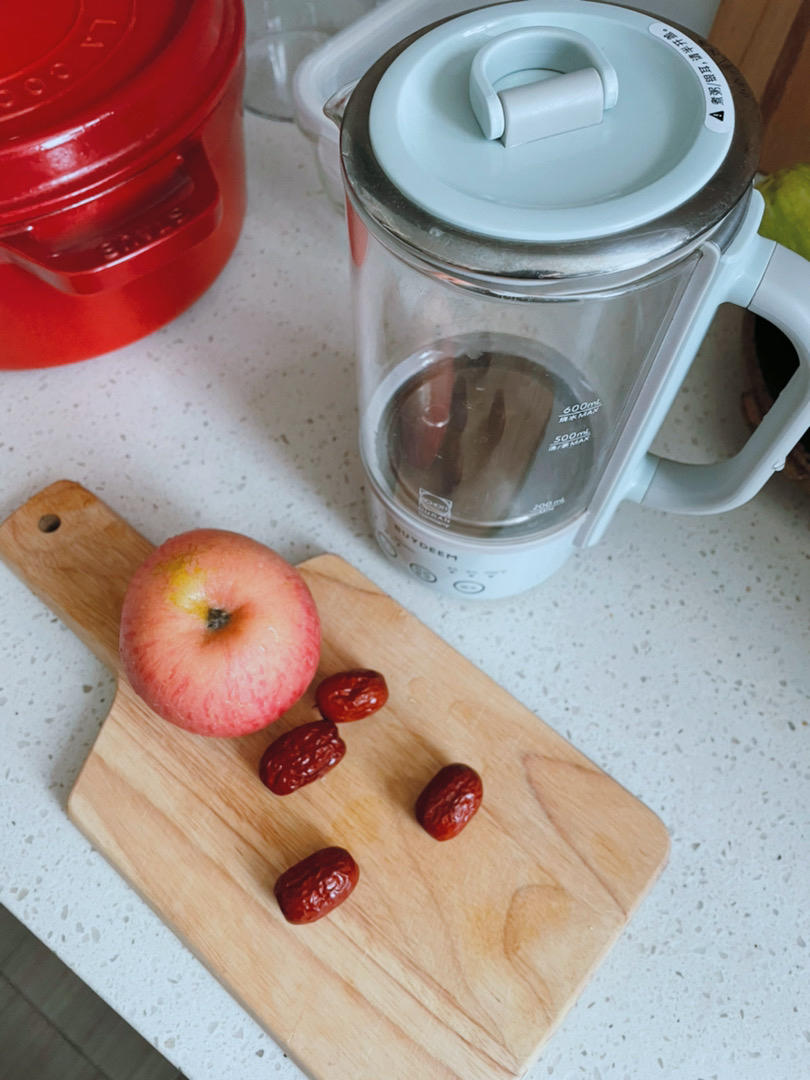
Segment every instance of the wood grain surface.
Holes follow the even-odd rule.
[[[341,727],[348,749],[343,763],[322,780],[285,797],[275,797],[259,783],[255,766],[271,737],[315,716],[312,690],[271,729],[241,739],[219,740],[190,735],[155,717],[120,677],[115,702],[69,798],[69,815],[93,843],[309,1075],[320,1080],[486,1080],[520,1077],[560,1021],[661,870],[668,854],[668,834],[654,813],[341,558],[325,554],[301,565],[321,614],[325,638],[318,678],[352,665],[378,668],[389,680],[390,702],[377,716]],[[0,525],[0,557],[104,660],[117,669],[117,620],[128,579],[151,545],[84,488],[64,480],[41,492]],[[328,843],[348,847],[360,865],[360,884],[346,903],[317,924],[295,927],[284,922],[273,896],[273,881],[292,863]],[[457,839],[439,844],[420,829],[411,811],[418,792],[439,767],[457,759],[474,766],[484,778],[484,803],[466,830]]]
[[[810,4],[808,0],[721,0],[708,39],[741,70],[759,102],[763,118],[763,138],[760,161],[761,171],[770,172],[810,160]]]

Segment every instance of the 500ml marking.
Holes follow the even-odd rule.
[[[557,418],[559,423],[569,422],[593,415],[598,412],[602,404],[599,398],[593,400],[574,404],[563,409]]]
[[[554,440],[548,448],[548,452],[552,452],[569,449],[587,442],[591,437],[591,430],[587,428],[582,430],[568,432],[556,435]]]

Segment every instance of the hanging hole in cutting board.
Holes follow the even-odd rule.
[[[39,530],[44,533],[52,533],[59,529],[61,525],[61,520],[59,516],[55,514],[45,514],[40,517],[38,523]]]

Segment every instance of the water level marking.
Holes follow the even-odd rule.
[[[569,449],[589,441],[591,437],[591,432],[589,428],[579,430],[556,435],[554,440],[548,448],[548,452],[552,452]]]
[[[569,422],[593,415],[598,412],[602,405],[601,400],[598,398],[590,401],[580,402],[566,407],[558,416],[558,422],[561,423]]]
[[[536,504],[532,507],[531,513],[534,515],[542,515],[552,511],[565,503],[565,497],[559,497],[554,499],[550,499]]]

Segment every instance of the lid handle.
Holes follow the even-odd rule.
[[[618,83],[615,69],[600,48],[586,37],[576,32],[552,26],[540,26],[506,32],[495,38],[476,53],[470,71],[470,103],[486,139],[502,139],[506,148],[600,123],[605,109],[613,108],[618,98]],[[537,69],[551,73],[551,76],[497,92],[494,85],[507,76]]]

